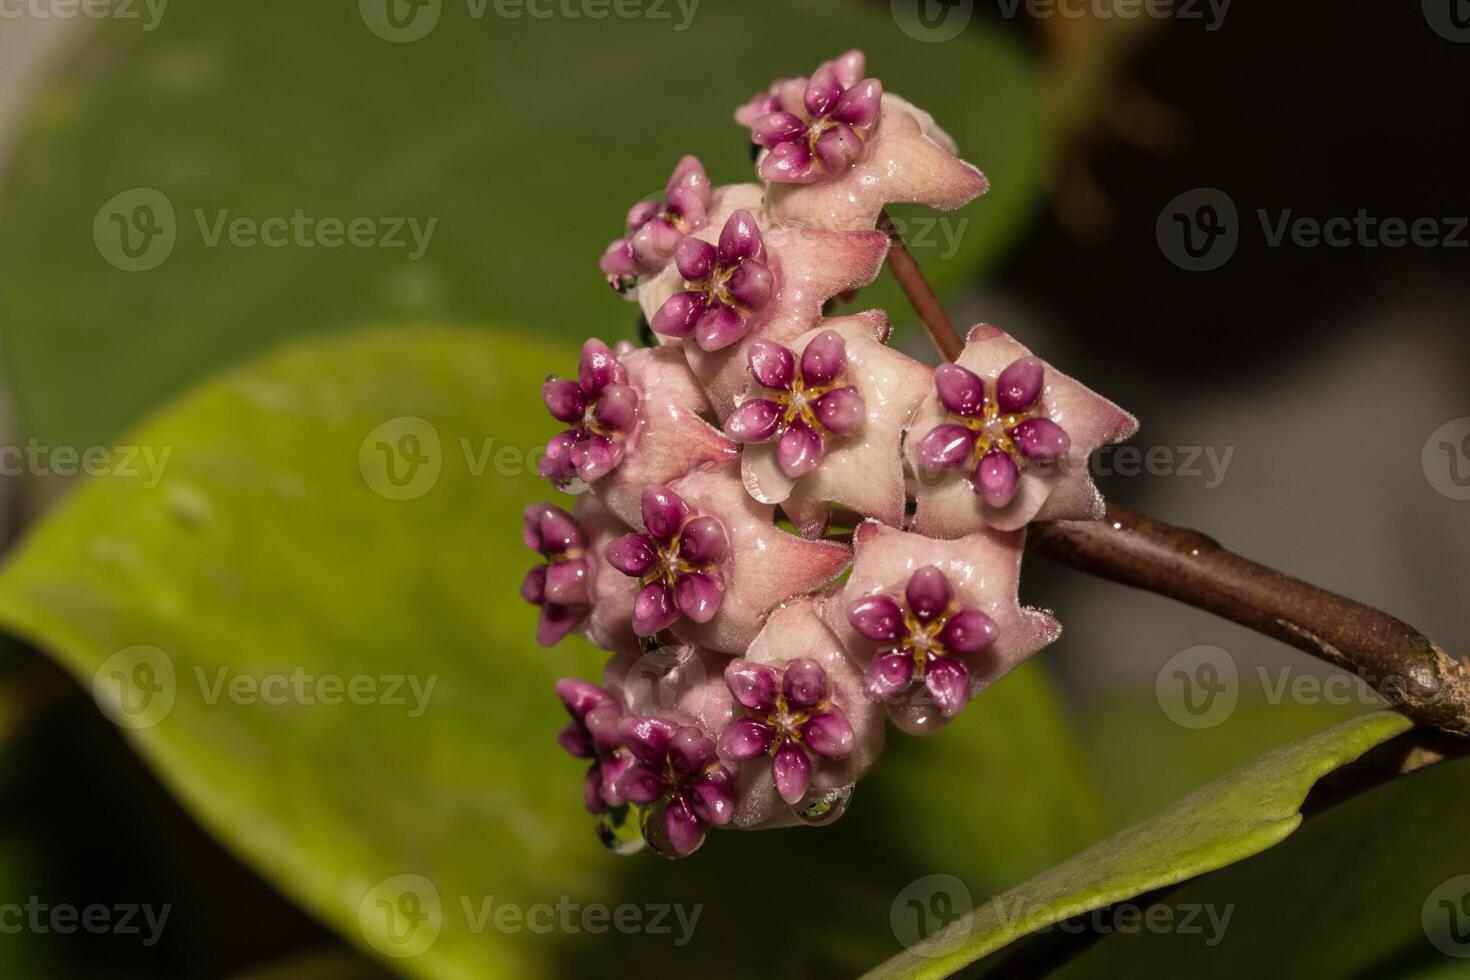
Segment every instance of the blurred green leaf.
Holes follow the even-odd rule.
[[[877,967],[870,977],[946,977],[1020,938],[1066,919],[1220,868],[1272,847],[1295,830],[1302,820],[1299,807],[1316,781],[1411,726],[1403,716],[1386,712],[1354,719],[1298,743],[1274,751],[1253,764],[1221,778],[1156,815],[989,902]]]
[[[552,737],[565,719],[550,690],[557,675],[597,676],[601,660],[580,643],[544,652],[531,645],[533,613],[516,594],[529,557],[520,541],[519,507],[547,493],[522,464],[550,429],[535,406],[540,378],[575,352],[487,331],[420,329],[300,346],[203,387],[126,439],[169,457],[160,480],[119,475],[92,480],[36,527],[0,575],[0,623],[55,655],[89,687],[98,681],[107,708],[172,788],[217,835],[352,941],[392,953],[383,916],[402,896],[388,880],[417,875],[422,909],[439,896],[438,940],[397,966],[423,976],[563,976],[615,961],[637,971],[701,962],[701,976],[852,974],[901,939],[901,895],[916,879],[943,872],[989,890],[1009,886],[1099,838],[1098,801],[1039,668],[1018,670],[936,739],[894,741],[881,769],[859,787],[849,814],[829,829],[720,834],[688,862],[617,858],[600,849],[580,802],[582,765],[562,755]],[[295,676],[436,680],[427,708],[415,716],[412,688],[400,689],[408,704],[249,703],[215,686]],[[677,904],[698,917],[687,945],[677,931],[588,932],[579,911]],[[502,905],[551,908],[559,918],[551,933],[478,919]],[[390,460],[401,486],[386,480]]]
[[[1331,977],[1431,973],[1434,968],[1456,968],[1463,977],[1470,945],[1463,937],[1469,923],[1463,910],[1470,894],[1470,837],[1464,833],[1464,815],[1470,807],[1470,760],[1459,758],[1395,780],[1313,816],[1298,832],[1268,852],[1185,884],[1162,900],[1174,909],[1213,908],[1226,928],[1204,932],[1142,929],[1131,933],[1110,931],[1058,976],[1078,979],[1101,976],[1187,976],[1201,980],[1247,976]]]
[[[775,0],[699,4],[685,30],[678,3],[659,4],[669,18],[499,17],[494,3],[476,20],[465,3],[445,2],[436,29],[414,43],[389,43],[368,30],[357,3],[212,2],[170,4],[154,31],[116,17],[100,23],[37,100],[0,193],[0,364],[14,397],[22,434],[52,447],[103,444],[197,378],[294,336],[394,316],[468,322],[514,322],[552,337],[632,337],[636,310],[608,293],[595,264],[634,202],[661,189],[679,155],[696,152],[719,184],[752,179],[747,136],[731,119],[732,110],[774,78],[800,74],[854,44],[867,48],[873,74],[935,115],[993,180],[995,190],[943,223],[911,227],[917,257],[942,287],[968,281],[1022,223],[1044,179],[1047,138],[1034,70],[1013,45],[975,22],[967,34],[942,45],[913,40],[896,26],[884,4]],[[435,222],[426,252],[415,261],[410,231],[398,232],[406,247],[302,247],[232,246],[227,228],[208,246],[221,222],[294,217],[313,221],[406,218]],[[116,269],[121,229],[150,198],[127,192],[140,188],[157,190],[150,229],[174,212],[174,249],[151,271]],[[859,300],[907,320],[907,306],[890,282]]]

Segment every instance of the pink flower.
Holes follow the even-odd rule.
[[[976,167],[959,159],[954,141],[937,126],[929,114],[884,91],[876,79],[864,78],[865,60],[861,52],[852,51],[820,67],[810,78],[781,81],[737,111],[737,120],[751,128],[754,141],[767,149],[758,163],[761,176],[772,183],[766,202],[772,219],[826,229],[873,228],[882,209],[892,203],[915,203],[942,210],[956,209],[984,193],[989,183]]]
[[[1024,532],[984,531],[958,540],[938,540],[895,530],[870,521],[860,525],[855,534],[856,556],[851,577],[840,592],[819,602],[819,615],[848,648],[865,658],[867,696],[886,704],[892,720],[910,734],[930,734],[942,727],[973,697],[1058,636],[1060,627],[1047,613],[1022,607],[1017,599]]]
[[[1027,349],[994,327],[980,326],[971,331],[967,345],[956,362],[935,372],[935,391],[915,417],[906,453],[917,474],[915,531],[934,536],[957,537],[987,527],[1013,531],[1037,519],[1101,519],[1104,503],[1088,471],[1089,455],[1099,447],[1128,438],[1137,430],[1137,421],[1122,409],[1031,355]]]
[[[600,262],[601,269],[614,290],[623,293],[636,286],[640,278],[662,270],[672,257],[675,246],[682,237],[703,227],[713,202],[711,187],[700,160],[687,155],[680,160],[666,186],[664,202],[643,201],[633,207],[627,217],[627,234],[609,244]]]
[[[763,503],[779,504],[804,536],[817,537],[825,532],[831,503],[895,526],[902,522],[906,497],[899,442],[914,413],[931,391],[932,370],[885,345],[891,328],[881,311],[829,319],[796,340],[790,350],[766,340],[751,344],[749,361],[752,379],[738,408],[726,419],[725,433],[745,445],[741,457],[746,488]]]

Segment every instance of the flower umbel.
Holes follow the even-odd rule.
[[[783,472],[794,480],[820,465],[828,441],[851,434],[860,428],[865,418],[865,405],[860,391],[845,380],[846,344],[840,335],[828,329],[809,342],[799,361],[790,349],[771,341],[759,340],[750,346],[749,361],[751,374],[766,392],[766,397],[746,399],[726,421],[725,433],[739,443],[760,443],[776,440],[779,464]]]
[[[881,111],[882,84],[877,79],[863,78],[865,60],[861,52],[854,51],[819,67],[801,89],[800,100],[792,99],[796,86],[779,82],[771,94],[756,97],[742,114],[750,120],[752,140],[768,151],[759,165],[760,176],[768,181],[784,183],[810,183],[846,169],[857,159]]]

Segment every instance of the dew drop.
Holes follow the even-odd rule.
[[[597,817],[595,827],[598,838],[604,847],[613,853],[624,856],[639,853],[645,846],[640,819],[631,805],[625,804],[605,812]]]
[[[797,816],[803,823],[813,826],[822,826],[833,823],[845,813],[853,794],[854,786],[848,785],[830,791],[814,799],[804,807],[795,811]]]

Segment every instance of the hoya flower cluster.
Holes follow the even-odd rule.
[[[829,301],[850,296],[877,277],[890,245],[879,218],[890,202],[954,209],[982,194],[988,183],[927,114],[884,90],[855,50],[801,78],[778,81],[735,113],[754,144],[759,182],[715,187],[692,155],[679,160],[661,201],[639,203],[601,259],[602,272],[617,292],[639,303],[657,342],[650,348],[588,340],[574,373],[546,380],[545,407],[565,428],[548,446],[540,472],[559,489],[578,496],[570,512],[548,502],[525,511],[525,542],[545,559],[526,576],[522,596],[539,608],[538,642],[550,646],[574,631],[611,653],[600,684],[565,678],[556,689],[571,718],[559,741],[572,755],[589,760],[584,799],[610,846],[636,847],[638,833],[662,855],[683,856],[700,847],[710,827],[758,828],[833,820],[881,755],[887,720],[909,734],[933,734],[992,683],[1059,635],[1051,615],[1019,604],[1018,583],[1026,524],[1035,519],[1099,518],[1103,504],[1085,465],[1094,449],[1133,434],[1133,417],[1058,371],[993,326],[975,327],[958,361],[935,370],[887,346],[890,324],[882,310],[828,317]]]

